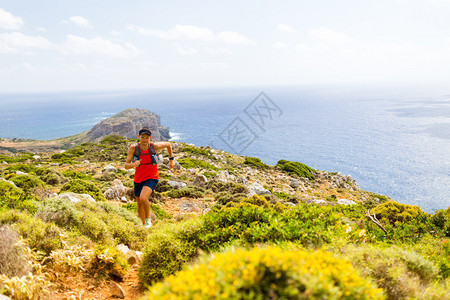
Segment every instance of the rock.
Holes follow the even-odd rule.
[[[35,155],[34,154],[33,159],[38,160],[41,158],[39,155]]]
[[[158,166],[160,169],[169,170],[170,168],[168,165],[164,164],[159,164]]]
[[[207,177],[203,175],[200,175],[196,176],[193,182],[194,185],[202,185],[208,182],[207,178],[205,178]]]
[[[108,165],[103,168],[103,172],[117,172],[117,170],[114,166],[110,165]]]
[[[0,294],[0,300],[11,300],[9,297],[4,295]]]
[[[346,205],[356,205],[357,203],[351,200],[345,199],[339,199],[337,202],[337,204]]]
[[[171,181],[168,182],[168,183],[172,188],[177,189],[181,189],[187,186],[187,184],[183,182]]]
[[[324,200],[312,200],[312,203],[323,205],[327,204],[328,203]]]
[[[126,298],[125,297],[125,294],[122,288],[116,282],[112,281],[111,281],[110,285],[110,289],[111,295],[112,297],[116,297],[122,299]]]
[[[197,204],[193,203],[183,203],[179,205],[180,210],[186,212],[191,212],[196,211],[196,212],[200,211],[200,209]]]
[[[255,182],[256,183],[253,183],[247,187],[249,192],[248,195],[248,197],[250,197],[256,194],[259,195],[271,194],[270,192],[261,185],[259,183]]]
[[[174,160],[174,165],[173,170],[182,170],[183,168],[179,162],[175,159]]]
[[[77,194],[77,196],[81,198],[83,200],[85,200],[91,202],[96,202],[96,201],[91,195],[87,194]]]
[[[300,184],[298,180],[296,179],[292,179],[289,185],[293,188],[295,189],[299,188]]]
[[[284,202],[284,204],[290,206],[291,207],[295,207],[295,203],[291,202]]]
[[[117,135],[129,138],[137,138],[138,132],[141,128],[145,127],[149,128],[152,134],[152,140],[157,141],[168,141],[170,138],[169,128],[161,126],[161,121],[159,115],[146,109],[140,109],[135,108],[131,109],[128,109],[102,121],[96,125],[85,134],[85,142],[89,142],[102,140],[105,137],[111,135]]]
[[[74,203],[84,200],[91,202],[96,202],[94,198],[91,196],[87,194],[79,194],[71,192],[67,192],[56,196],[59,197],[59,198],[69,200],[69,201]]]
[[[128,255],[128,254],[130,251],[129,247],[124,244],[118,244],[116,247],[117,250],[122,252],[124,255]]]
[[[214,180],[218,181],[219,182],[227,183],[228,181],[228,179],[229,175],[227,171],[222,171],[218,173],[217,174],[214,178]]]
[[[119,200],[122,202],[127,203],[128,201],[128,199],[124,196]]]
[[[135,253],[138,259],[138,261],[141,261],[143,256],[143,252],[139,251],[135,251]]]
[[[3,166],[4,165],[8,165],[9,164],[5,161],[2,161]]]
[[[237,177],[236,182],[244,185],[248,185],[248,180],[244,177]]]
[[[121,198],[125,196],[127,191],[127,189],[119,179],[115,179],[112,183],[112,184],[104,193],[105,198],[109,200],[112,200],[121,201]]]
[[[58,166],[61,164],[59,163],[50,163],[50,166]]]
[[[16,175],[28,175],[30,174],[20,171],[16,171]]]
[[[89,165],[90,163],[90,161],[88,160],[84,160],[83,163],[85,165]]]
[[[131,255],[132,256],[129,256],[127,260],[129,265],[132,266],[138,262],[136,257]]]
[[[58,198],[68,200],[73,203],[76,203],[81,201],[80,199],[68,193],[65,193],[58,196],[60,197]]]

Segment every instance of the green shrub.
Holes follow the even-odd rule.
[[[299,162],[293,162],[285,160],[279,160],[277,163],[276,167],[288,173],[295,174],[299,176],[300,177],[304,177],[314,181],[315,178],[314,174],[317,171],[313,169],[306,165]]]
[[[197,198],[201,198],[205,196],[205,191],[203,188],[195,186],[188,186],[181,189],[173,189],[168,192],[167,195],[172,198],[179,198],[186,197]]]
[[[182,166],[187,169],[196,168],[200,168],[210,170],[217,171],[218,169],[210,164],[202,160],[195,159],[188,157],[187,158],[183,158],[178,160],[178,161],[181,165]]]
[[[243,185],[238,183],[228,182],[226,183],[218,181],[211,180],[207,182],[206,187],[206,188],[211,190],[215,193],[224,192],[228,192],[231,194],[237,194],[248,193],[248,189]]]
[[[38,217],[45,221],[52,221],[65,229],[75,231],[95,241],[111,245],[117,243],[123,243],[134,249],[141,248],[146,236],[146,232],[142,226],[139,218],[133,213],[123,208],[115,206],[106,202],[100,202],[92,203],[84,200],[76,203],[72,203],[68,200],[57,198],[51,198],[44,201],[36,215]]]
[[[181,152],[185,152],[195,154],[199,154],[207,157],[211,157],[211,156],[208,150],[206,149],[199,148],[187,145],[180,149]]]
[[[150,203],[150,211],[154,213],[158,219],[162,220],[167,219],[171,219],[173,218],[172,215],[167,212],[162,208],[159,206],[155,204]]]
[[[64,177],[64,175],[58,170],[48,169],[44,169],[38,173],[39,176],[41,180],[45,182],[47,184],[54,185],[52,186],[58,185],[68,180]]]
[[[103,195],[101,191],[97,186],[92,183],[85,181],[81,179],[75,179],[71,181],[70,181],[63,186],[59,192],[63,192],[67,191],[82,194],[89,194],[95,199],[99,201],[105,201],[106,199]]]
[[[23,189],[26,193],[30,193],[32,188],[43,188],[45,187],[45,183],[38,178],[38,177],[30,175],[19,175],[12,178],[11,179],[16,185],[17,186]]]
[[[217,193],[215,196],[215,201],[216,199],[218,205],[226,205],[229,203],[235,202],[236,203],[240,202],[246,198],[247,197],[246,194],[242,193],[238,193],[232,194],[226,191],[224,191]]]
[[[138,272],[139,279],[144,285],[149,285],[166,277],[180,270],[185,264],[189,262],[197,256],[196,233],[200,224],[200,219],[193,219],[176,223],[166,223],[155,227],[145,243],[144,254],[143,259]]]
[[[205,171],[204,173],[203,171],[203,175],[208,179],[211,179],[215,177],[217,174],[218,173]]]
[[[223,191],[224,192],[220,192],[215,195],[215,200],[216,200],[218,204],[222,205],[226,205],[228,202],[232,201],[232,196],[229,192]]]
[[[6,155],[0,154],[0,161],[4,161],[8,163],[12,163],[23,162],[27,160],[32,159],[34,154],[24,152],[26,153],[21,153],[14,155]]]
[[[13,172],[15,173],[18,171],[26,173],[34,173],[40,175],[40,173],[44,170],[43,168],[39,168],[31,164],[19,164],[15,165],[9,166],[5,169],[9,171],[9,172]]]
[[[165,179],[161,179],[163,180],[159,180],[159,181],[156,187],[155,186],[155,191],[160,193],[163,192],[169,191],[173,189],[170,185],[169,182],[169,180]]]
[[[88,180],[92,179],[92,177],[83,173],[75,171],[69,170],[67,170],[62,173],[65,177],[66,177],[74,179],[79,179]]]
[[[407,222],[417,218],[420,214],[424,214],[424,213],[419,206],[415,206],[403,204],[393,201],[388,201],[390,202],[383,203],[375,207],[373,210],[379,220],[384,223],[387,224],[395,225],[396,222]]]
[[[450,237],[450,214],[447,213],[443,210],[437,210],[431,217],[431,221],[437,228],[441,228],[444,232],[445,236]]]
[[[259,159],[261,158],[253,157],[246,157],[244,163],[245,164],[250,165],[256,167],[260,169],[266,169],[270,168],[270,166],[264,163]]]
[[[70,149],[65,152],[66,154],[67,152],[68,156],[73,157],[80,157],[84,155],[85,153],[86,152],[79,148],[72,148],[74,149]]]
[[[104,172],[99,179],[101,181],[105,181],[110,182],[116,179],[117,178],[117,174],[116,176],[115,172]]]
[[[68,200],[63,199],[59,198],[48,198],[43,201],[39,206],[39,208],[35,216],[45,222],[53,222],[59,226],[68,229],[76,228],[79,226],[78,222],[81,214],[76,208],[74,204]]]
[[[58,249],[62,247],[61,230],[53,223],[46,223],[39,219],[34,217],[28,213],[9,210],[7,211],[0,211],[0,224],[8,225],[19,233],[24,238],[24,242],[31,248],[39,251],[43,251],[46,255],[50,254],[52,250]]]
[[[113,145],[120,145],[127,144],[128,142],[128,140],[122,136],[118,135],[109,135],[101,140],[100,143],[100,144]]]
[[[37,208],[37,199],[33,196],[29,194],[26,194],[22,191],[6,181],[0,180],[0,207],[23,210],[28,211],[32,213],[36,212]]]
[[[10,277],[27,275],[31,270],[31,266],[27,259],[26,251],[24,245],[19,241],[19,237],[17,233],[8,226],[0,226],[0,274],[4,274]]]
[[[412,298],[419,299],[431,299],[431,297],[427,296],[424,288],[439,279],[439,270],[432,263],[422,256],[414,252],[404,250],[396,246],[385,248],[369,245],[361,245],[355,246],[347,245],[345,249],[347,258],[352,261],[353,265],[357,268],[366,276],[374,279],[377,283],[386,293],[389,299],[408,299]],[[450,295],[447,289],[446,296],[442,295],[435,299],[443,299]]]
[[[104,245],[99,245],[95,247],[88,271],[88,272],[93,274],[93,276],[99,280],[105,280],[110,279],[117,280],[121,281],[124,277],[128,268],[128,264],[122,253],[113,247],[109,247]]]
[[[350,262],[334,257],[328,253],[320,250],[313,252],[298,250],[284,251],[279,248],[270,247],[245,250],[239,249],[215,255],[208,259],[203,259],[201,263],[170,277],[164,282],[157,284],[151,288],[148,295],[150,299],[275,299],[384,299],[383,292],[370,282],[360,277],[352,266]]]
[[[251,198],[244,199],[239,203],[213,210],[203,216],[201,231],[203,233],[200,248],[207,250],[217,250],[225,244],[239,240],[239,244],[252,245],[259,243],[278,243],[292,241],[308,246],[312,245],[316,247],[331,241],[332,237],[342,233],[343,225],[338,214],[332,212],[331,208],[324,208],[313,205],[298,205],[290,210],[284,205],[280,206],[271,204],[262,196],[255,196]]]

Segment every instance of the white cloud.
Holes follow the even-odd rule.
[[[132,25],[127,26],[127,29],[134,31],[142,35],[152,36],[156,38],[167,40],[180,40],[184,39],[202,41],[216,41],[228,43],[233,44],[239,44],[244,45],[253,44],[253,41],[243,35],[236,32],[229,31],[225,31],[217,34],[213,33],[210,29],[202,27],[189,25],[185,25],[177,24],[173,28],[166,30],[153,29],[149,28],[144,28]]]
[[[5,9],[0,8],[0,28],[10,30],[16,30],[22,27],[24,23],[23,19],[21,17],[15,16],[9,12],[4,10]]]
[[[143,53],[133,45],[128,43],[121,45],[112,42],[112,41],[104,39],[99,37],[91,39],[84,38],[79,36],[71,35],[67,35],[67,38],[63,45],[60,47],[60,51],[64,54],[102,54],[110,56],[119,57],[131,57]]]
[[[274,42],[272,45],[272,47],[277,49],[286,48],[288,47],[288,44],[285,43],[280,41],[276,41],[278,42]]]
[[[204,68],[211,69],[226,69],[230,68],[230,65],[228,63],[218,62],[210,62],[206,63],[200,63],[199,65]]]
[[[37,27],[37,30],[43,32],[47,32],[47,29],[43,27]]]
[[[281,31],[289,33],[294,33],[295,31],[296,30],[287,25],[283,24],[278,24],[278,29]]]
[[[167,30],[150,29],[139,27],[132,25],[128,26],[127,29],[137,32],[142,35],[147,35],[166,40],[171,40],[186,39],[206,41],[210,41],[215,39],[214,35],[209,29],[196,26],[187,25],[183,25],[177,24],[174,28]]]
[[[90,24],[89,20],[81,16],[73,16],[69,18],[70,21],[77,25],[81,27],[85,27],[85,28],[90,26]]]
[[[180,54],[185,55],[193,55],[199,53],[197,52],[199,51],[194,48],[187,46],[179,46],[181,45],[177,46],[177,50]]]
[[[254,42],[250,40],[250,39],[238,33],[230,31],[226,31],[218,34],[218,39],[222,41],[227,43],[234,44],[247,45],[254,44]]]
[[[341,44],[350,43],[353,41],[351,38],[344,34],[327,28],[321,28],[319,29],[314,29],[310,31],[310,35],[317,40],[321,42],[332,44]]]
[[[52,44],[45,38],[40,36],[33,36],[25,35],[21,33],[17,32],[10,33],[4,33],[0,34],[0,53],[19,53],[32,54],[29,52],[27,52],[30,48],[47,49],[51,48]]]
[[[115,36],[120,36],[121,34],[121,32],[116,30],[111,30],[111,34]]]
[[[217,48],[208,48],[206,51],[211,54],[231,54],[234,52],[231,49],[219,47]]]

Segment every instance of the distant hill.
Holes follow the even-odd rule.
[[[159,115],[146,109],[131,108],[121,112],[96,124],[93,128],[85,132],[72,136],[60,138],[52,140],[38,140],[28,139],[8,138],[0,139],[0,153],[11,153],[22,151],[39,152],[66,149],[88,142],[97,142],[110,135],[117,135],[129,138],[137,138],[138,131],[143,127],[148,127],[152,133],[152,140],[157,141],[166,141],[170,139],[169,128],[161,125],[161,120]]]

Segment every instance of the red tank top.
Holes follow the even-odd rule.
[[[134,182],[139,183],[149,179],[159,179],[158,168],[157,164],[153,165],[152,166],[151,157],[151,156],[148,149],[143,151],[141,147],[140,160],[140,164],[136,169],[134,178]]]

